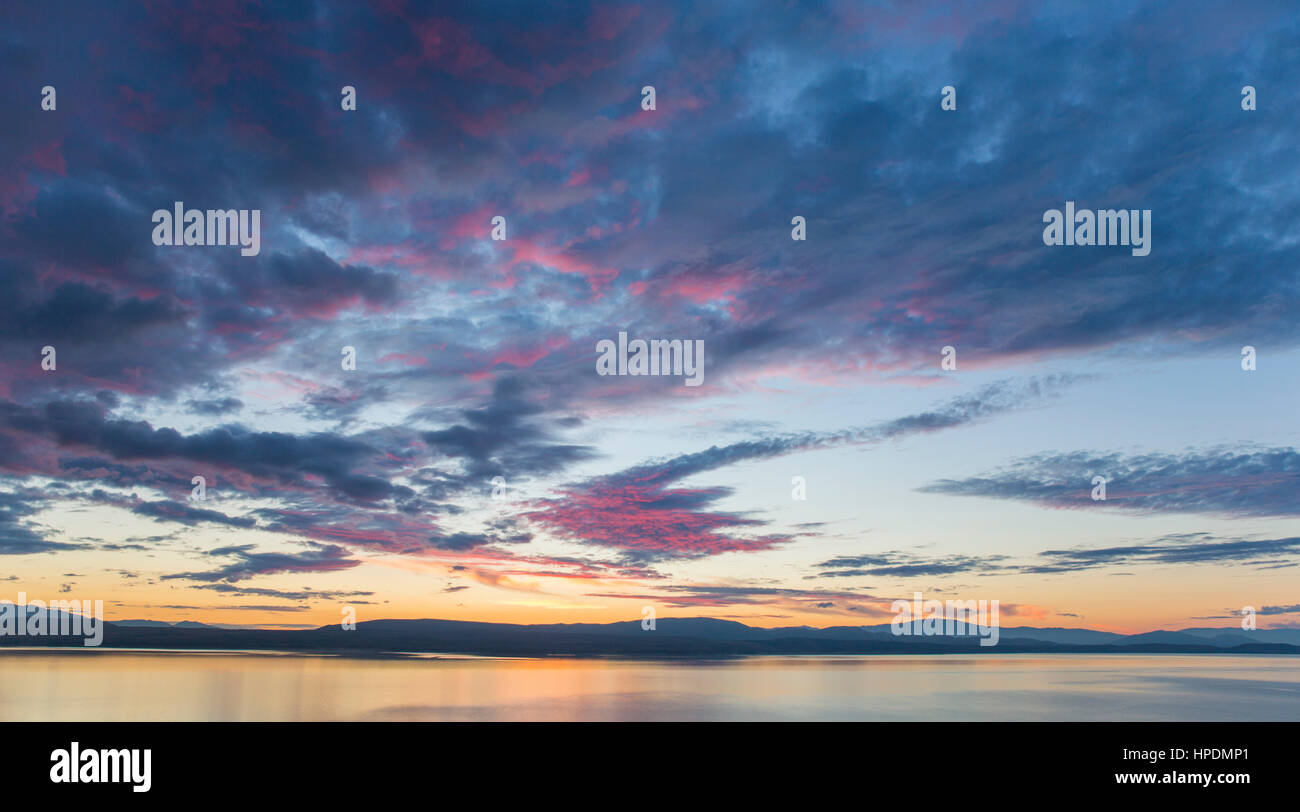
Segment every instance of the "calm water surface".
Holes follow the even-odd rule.
[[[0,654],[0,721],[18,721],[643,720],[1300,720],[1300,657],[1193,655],[1068,655],[760,657],[721,661],[643,661],[450,657],[374,660],[240,653],[8,650]]]

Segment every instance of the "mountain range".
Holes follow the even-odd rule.
[[[1248,631],[1235,627],[1212,627],[1163,630],[1130,635],[1085,629],[1021,627],[1002,627],[996,646],[980,646],[978,634],[943,636],[895,636],[890,625],[761,628],[722,618],[658,618],[653,630],[642,629],[641,620],[628,622],[525,625],[430,619],[396,619],[361,622],[348,631],[336,625],[296,630],[229,628],[190,621],[124,620],[104,623],[102,648],[133,648],[323,652],[368,656],[403,653],[526,656],[722,657],[765,654],[798,655],[945,653],[980,654],[1031,653],[1217,653],[1300,654],[1300,628],[1283,628]],[[0,646],[84,646],[80,637],[2,635]]]

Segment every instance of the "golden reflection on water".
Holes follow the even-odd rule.
[[[253,653],[84,650],[8,650],[0,653],[0,721],[61,721],[604,720],[983,720],[1300,720],[1300,658],[1214,655],[1091,655],[760,657],[731,660],[634,661],[603,659],[512,659],[461,657],[369,659]]]

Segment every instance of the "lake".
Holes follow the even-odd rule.
[[[513,659],[449,656],[384,659],[236,652],[11,649],[0,652],[0,721],[105,721],[564,720],[861,720],[1300,721],[1300,657],[1220,655],[1055,655],[756,657],[731,660],[643,661],[596,659]]]

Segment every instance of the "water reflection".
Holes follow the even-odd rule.
[[[1091,655],[764,657],[717,661],[648,661],[442,657],[368,659],[250,653],[8,650],[0,654],[0,721],[615,720],[1300,720],[1300,658],[1210,655]]]

